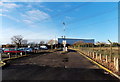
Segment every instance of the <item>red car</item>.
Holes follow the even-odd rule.
[[[24,51],[22,51],[16,48],[6,48],[5,50],[4,48],[4,53],[22,53],[20,52],[24,53]]]

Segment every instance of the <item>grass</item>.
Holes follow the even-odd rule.
[[[102,49],[98,48],[83,48],[82,50],[92,51],[93,53],[93,51],[99,53],[97,54],[102,54],[104,56],[108,55],[109,57],[110,55],[110,48],[108,47],[104,48],[100,48]],[[119,57],[120,56],[119,51],[119,49],[115,47],[113,47],[112,50],[112,56],[115,57]]]

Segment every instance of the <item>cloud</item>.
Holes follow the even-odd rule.
[[[25,6],[28,8],[33,8],[31,9],[36,8],[42,9],[46,11],[52,12],[53,10],[43,5],[41,4],[43,3],[35,3],[33,4],[29,3]]]
[[[3,16],[1,13],[0,16]]]
[[[53,12],[53,10],[48,8],[44,8],[48,11]]]
[[[2,0],[1,2],[0,0],[0,6],[4,5],[3,4]]]
[[[24,20],[22,20],[26,23],[33,23],[38,21],[42,21],[48,18],[51,18],[49,14],[46,13],[37,9],[38,10],[31,10],[24,13],[26,14],[22,14]]]
[[[54,11],[53,10],[49,8],[45,7],[47,6],[39,5],[40,8],[44,8],[44,10],[46,10],[50,12]]]
[[[0,6],[2,6],[4,8],[9,8],[7,9],[19,7],[21,6],[14,3],[6,3],[0,2]]]
[[[65,4],[64,7],[69,8],[67,7],[71,7],[71,5]]]
[[[68,20],[71,20],[73,18],[69,16],[64,17]]]
[[[43,20],[47,18],[50,18],[50,16],[46,13],[42,11],[38,10],[30,10],[32,11],[28,11],[27,14],[27,15],[31,16],[31,19],[34,20]]]
[[[0,12],[8,12],[8,10],[6,9],[0,9]]]
[[[19,22],[21,21],[11,16],[3,14],[0,14],[0,16],[3,16],[8,18],[14,21]]]
[[[12,9],[21,7],[21,5],[18,5],[14,3],[8,3],[0,2],[0,12],[7,12],[11,10]]]
[[[34,23],[33,22],[29,20],[23,20],[23,22],[30,24]]]

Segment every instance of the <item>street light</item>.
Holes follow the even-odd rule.
[[[63,51],[67,51],[66,45],[65,34],[65,22],[63,22],[64,27],[64,31],[63,42],[63,47],[64,45]]]

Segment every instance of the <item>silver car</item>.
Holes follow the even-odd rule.
[[[0,48],[0,53],[3,53],[3,48]]]

